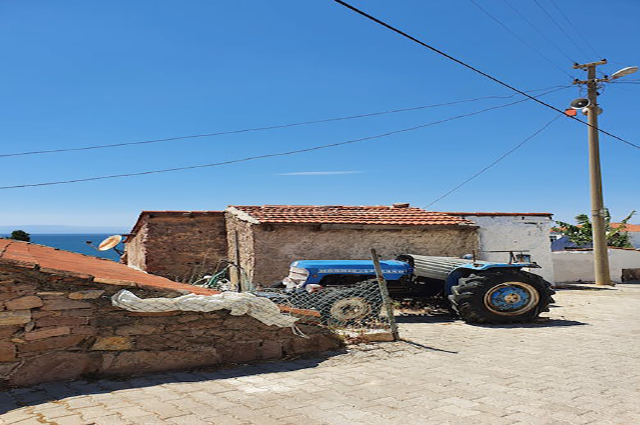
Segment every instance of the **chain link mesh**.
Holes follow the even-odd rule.
[[[298,323],[314,324],[328,328],[348,338],[356,338],[362,334],[374,332],[388,333],[390,329],[390,321],[387,315],[378,281],[374,279],[353,285],[343,286],[325,286],[318,290],[306,288],[278,289],[273,288],[261,289],[251,292],[257,296],[269,299],[279,306],[282,312],[298,318]]]
[[[191,294],[173,298],[158,298],[142,299],[127,291],[121,291],[111,299],[115,306],[131,311],[145,312],[180,311],[212,312],[218,310],[227,310],[233,315],[249,315],[268,325],[287,326],[294,327],[299,324],[322,326],[328,328],[347,339],[351,340],[377,333],[388,334],[391,330],[391,319],[387,314],[380,286],[376,278],[352,285],[329,286],[311,285],[293,288],[258,288],[251,291],[239,292],[237,287],[224,278],[214,279],[210,277],[207,281],[198,285],[218,290],[220,294],[210,295],[199,295]]]

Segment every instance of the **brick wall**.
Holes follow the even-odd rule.
[[[389,259],[403,253],[459,257],[478,249],[478,240],[477,229],[473,226],[373,226],[337,225],[287,225],[249,224],[229,214],[227,218],[229,233],[229,249],[230,255],[235,249],[234,241],[231,237],[231,231],[238,231],[241,250],[241,260],[254,283],[269,284],[279,281],[287,275],[291,262],[300,259],[370,259],[370,248],[375,248],[382,257]]]
[[[226,226],[223,212],[212,211],[208,212],[164,212],[142,213],[135,229],[135,235],[126,241],[126,264],[147,272],[182,282],[191,281],[206,274],[215,272],[222,261],[227,259],[227,249]]]
[[[0,263],[0,387],[32,385],[36,383],[100,375],[124,375],[279,358],[288,355],[334,349],[340,346],[339,341],[323,328],[309,325],[298,325],[310,339],[294,336],[291,329],[268,326],[248,316],[231,316],[226,312],[202,313],[190,312],[134,313],[112,307],[110,297],[124,286],[97,283],[92,276],[40,270]],[[125,287],[140,297],[177,296],[183,294],[177,290]]]

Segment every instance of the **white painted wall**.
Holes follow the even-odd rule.
[[[559,251],[553,253],[553,260],[555,277],[555,281],[559,283],[583,281],[581,282],[594,282],[594,264],[592,251]],[[621,283],[622,269],[640,268],[640,251],[635,250],[615,249],[609,249],[610,274],[612,282]]]
[[[637,249],[640,249],[640,232],[628,232],[628,233],[632,246]]]
[[[495,251],[520,250],[529,251],[533,261],[540,265],[541,269],[529,269],[528,271],[540,275],[546,280],[553,284],[554,280],[553,260],[552,260],[549,234],[552,226],[552,221],[550,217],[520,215],[516,216],[487,216],[465,215],[464,217],[479,225],[480,251]],[[508,262],[508,253],[497,253],[479,252],[479,259],[490,261]]]

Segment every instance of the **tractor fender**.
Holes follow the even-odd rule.
[[[452,270],[446,278],[444,292],[446,296],[450,295],[452,293],[451,288],[458,284],[459,279],[468,275],[473,271],[485,271],[495,269],[521,269],[524,267],[540,267],[533,263],[529,264],[525,264],[521,263],[517,264],[501,263],[471,263],[467,264],[464,264]]]

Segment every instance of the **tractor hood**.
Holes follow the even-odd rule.
[[[375,276],[375,269],[372,261],[368,260],[300,260],[291,263],[291,269],[303,269],[308,271],[309,275],[308,283],[317,283],[326,275],[347,274]],[[397,280],[403,275],[410,275],[414,269],[408,263],[394,260],[379,261],[385,279],[392,280]]]

